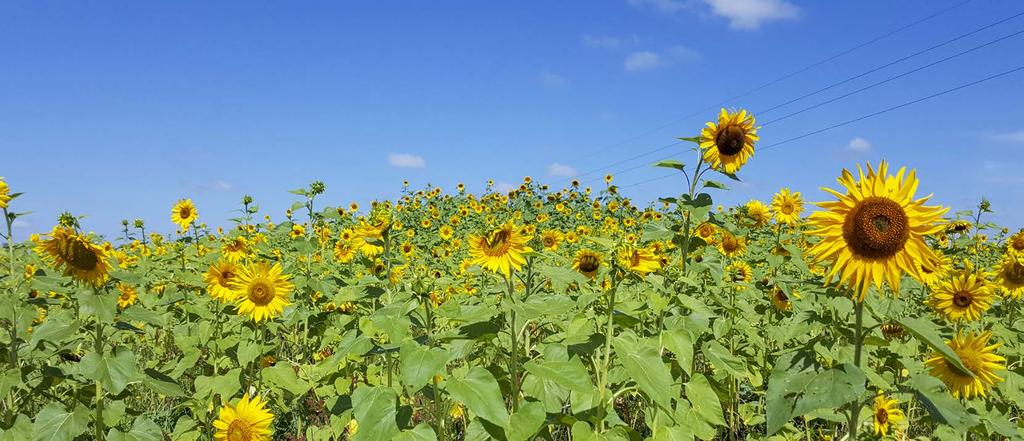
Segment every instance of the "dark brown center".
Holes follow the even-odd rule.
[[[883,408],[880,408],[876,411],[875,418],[879,425],[883,425],[888,423],[889,417],[887,410]]]
[[[741,127],[734,125],[730,125],[723,128],[717,133],[715,141],[720,154],[727,155],[735,155],[741,151],[746,141],[746,136],[744,131]]]
[[[972,302],[972,297],[970,293],[961,291],[954,294],[952,301],[957,307],[964,308],[970,306]]]
[[[79,240],[72,240],[67,249],[67,260],[70,265],[79,270],[86,271],[90,271],[95,269],[98,263],[98,257],[93,249],[86,244]]]
[[[908,219],[902,207],[897,203],[887,198],[879,197],[868,197],[857,204],[846,216],[843,227],[843,237],[853,253],[859,257],[873,259],[881,259],[890,257],[902,250],[909,237],[909,226]]]

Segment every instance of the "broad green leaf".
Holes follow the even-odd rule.
[[[546,418],[546,413],[542,404],[538,402],[531,401],[523,404],[518,411],[510,416],[510,424],[505,430],[507,441],[524,441],[529,440],[533,437],[544,422]]]
[[[393,390],[385,387],[368,387],[364,386],[357,389],[352,395],[353,414],[359,423],[359,430],[351,441],[373,441],[390,439],[400,432],[396,421],[397,411],[396,406],[397,396]]]
[[[920,403],[929,413],[936,422],[948,425],[959,431],[965,431],[978,424],[978,419],[973,415],[956,399],[951,396],[946,387],[941,381],[929,375],[913,375],[907,383],[913,390]]]
[[[502,428],[507,428],[509,424],[509,415],[505,408],[504,401],[498,383],[488,370],[478,366],[470,369],[464,378],[453,378],[447,381],[446,388],[453,398],[462,403],[478,416]]]
[[[447,352],[439,348],[428,348],[409,340],[402,344],[400,354],[401,378],[404,385],[409,392],[414,392],[427,385],[436,374],[442,374],[448,357]]]
[[[700,419],[709,424],[715,426],[721,426],[725,425],[725,421],[721,404],[718,396],[712,387],[707,377],[702,374],[695,374],[685,386],[686,397],[690,401],[692,410]]]
[[[675,396],[677,388],[673,387],[673,380],[668,366],[663,363],[658,349],[646,344],[639,344],[633,339],[618,337],[613,340],[615,354],[628,373],[631,379],[635,381],[641,390],[657,403],[665,409],[672,409],[671,399]]]
[[[81,359],[80,366],[82,372],[87,378],[101,382],[108,391],[113,394],[120,394],[128,384],[139,380],[139,376],[136,370],[136,363],[134,354],[127,350],[120,350],[114,355],[104,355],[94,352],[89,353]]]
[[[175,379],[152,368],[149,368],[144,371],[145,374],[142,380],[145,385],[158,394],[170,397],[178,397],[185,396],[185,392]]]
[[[85,291],[78,293],[79,308],[82,315],[91,316],[95,316],[100,322],[107,323],[113,322],[117,311],[117,302],[118,296],[110,293],[103,293],[97,294]]]
[[[273,386],[283,389],[287,391],[296,397],[300,397],[310,390],[314,386],[309,381],[299,378],[293,366],[287,363],[279,363],[272,367],[264,369],[261,372],[264,381]]]
[[[140,417],[135,419],[131,428],[126,434],[119,431],[112,433],[107,439],[111,441],[163,441],[163,434],[159,426],[149,419],[144,417]]]
[[[213,395],[218,394],[224,399],[242,394],[240,379],[241,368],[237,368],[231,370],[224,374],[215,377],[207,376],[201,376],[196,378],[194,382],[195,388],[195,392],[194,397],[203,400],[207,400],[211,399]]]
[[[662,332],[663,345],[675,355],[677,362],[680,366],[688,375],[692,374],[693,364],[693,353],[694,346],[693,339],[689,332],[683,329],[673,329]]]
[[[542,361],[532,360],[524,364],[525,370],[543,380],[552,382],[560,386],[573,391],[584,392],[594,389],[594,386],[590,378],[590,374],[578,358],[574,357],[567,361]]]
[[[662,160],[654,164],[655,167],[660,167],[678,169],[676,170],[683,171],[686,165],[677,160],[670,159],[668,160]]]
[[[404,431],[393,437],[391,441],[436,441],[437,439],[433,429],[427,423],[421,423],[412,429]]]
[[[67,412],[62,404],[51,403],[42,408],[35,418],[34,426],[34,441],[70,441],[87,430],[90,419],[89,409],[78,404],[72,412]]]
[[[745,362],[740,358],[735,356],[726,348],[716,340],[711,340],[702,345],[702,353],[717,370],[727,373],[736,378],[743,378],[748,376]]]

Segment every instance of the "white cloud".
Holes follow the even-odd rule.
[[[639,40],[638,36],[619,37],[604,35],[588,35],[583,35],[583,44],[589,47],[608,49],[617,49],[637,44]]]
[[[552,88],[562,87],[567,84],[567,80],[562,76],[552,73],[548,71],[543,71],[537,75],[537,79],[541,84],[547,87],[554,87]]]
[[[786,0],[704,0],[712,9],[713,14],[729,19],[731,27],[735,29],[751,30],[759,28],[762,22],[785,19],[793,19],[799,16],[800,12],[799,8]]]
[[[24,220],[18,219],[11,224],[12,228],[19,229],[23,229],[30,228],[32,225],[28,222]]]
[[[851,139],[847,145],[846,149],[851,152],[860,153],[864,153],[869,152],[873,149],[873,144],[869,141],[863,138],[859,137],[855,137]]]
[[[1020,131],[1007,133],[996,134],[990,135],[990,139],[997,141],[1003,142],[1020,143],[1024,143],[1024,130]]]
[[[218,190],[228,192],[228,191],[232,191],[235,187],[233,185],[225,181],[221,180],[218,180],[214,182],[214,187]]]
[[[664,14],[672,14],[685,9],[689,6],[689,2],[681,0],[629,0],[629,3],[634,6],[644,8],[649,8]]]
[[[663,62],[660,56],[656,53],[649,51],[640,51],[629,54],[624,61],[624,68],[628,71],[642,71],[654,69],[663,65]]]
[[[557,163],[549,164],[548,171],[548,175],[556,177],[571,177],[577,175],[578,173],[573,167]]]
[[[493,187],[494,191],[498,193],[507,193],[517,189],[519,187],[506,182],[496,182]]]
[[[1024,163],[1006,162],[1002,162],[987,160],[981,163],[980,169],[977,175],[978,180],[985,183],[1003,185],[1020,185],[1024,184],[1024,175],[1019,174],[1019,170],[1024,167]]]
[[[388,153],[388,161],[391,166],[402,168],[424,168],[426,165],[424,158],[416,155],[405,153]]]
[[[700,55],[696,50],[683,46],[673,46],[659,53],[652,51],[640,51],[629,54],[624,61],[624,67],[627,71],[636,72],[654,69],[678,63],[688,63],[693,62],[699,59]]]

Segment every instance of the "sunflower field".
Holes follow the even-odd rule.
[[[17,183],[0,180],[0,203],[5,219],[0,305],[0,440],[406,440],[660,440],[1021,439],[1024,334],[1018,317],[1024,286],[1024,234],[985,222],[988,201],[967,212],[952,212],[919,193],[916,171],[883,162],[837,170],[837,184],[812,197],[783,188],[769,201],[724,208],[713,201],[755,156],[759,129],[749,112],[724,110],[692,139],[693,158],[658,162],[656,166],[677,170],[684,188],[665,188],[660,200],[640,207],[620,192],[610,174],[596,190],[575,182],[554,189],[527,178],[512,192],[423,189],[405,187],[397,200],[330,206],[321,181],[295,191],[292,208],[276,218],[261,212],[252,197],[242,199],[232,225],[209,228],[199,213],[229,208],[198,207],[186,198],[174,203],[169,216],[181,228],[173,234],[147,233],[144,221],[123,221],[123,234],[105,239],[88,232],[74,214],[62,214],[51,230],[15,244],[11,226],[19,217]]]

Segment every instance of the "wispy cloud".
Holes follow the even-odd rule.
[[[634,46],[639,43],[639,39],[636,35],[625,37],[621,37],[605,35],[590,35],[588,34],[583,36],[582,40],[584,45],[592,48],[613,49],[619,49],[627,47]]]
[[[800,15],[800,8],[785,0],[705,0],[714,14],[728,19],[731,27],[735,29],[750,30],[758,29],[763,22],[787,19],[795,19]]]
[[[227,192],[231,192],[235,190],[235,186],[227,181],[221,180],[216,180],[211,182],[204,182],[194,183],[190,185],[194,190],[203,192],[208,191]]]
[[[388,153],[388,163],[394,167],[405,168],[424,168],[426,165],[425,159],[419,156],[407,153]]]
[[[16,219],[11,225],[12,228],[17,229],[26,229],[31,227],[33,225],[29,222],[21,219]]]
[[[537,79],[540,84],[546,87],[556,88],[563,87],[569,82],[562,76],[548,71],[543,71],[537,75]]]
[[[494,191],[498,193],[507,193],[517,189],[519,187],[512,184],[505,182],[496,182],[493,187]]]
[[[565,165],[557,163],[549,164],[548,171],[548,175],[555,177],[570,177],[575,176],[578,174],[577,170],[570,166]]]
[[[648,50],[630,53],[625,59],[623,65],[626,71],[637,72],[651,70],[667,66],[678,63],[688,63],[696,61],[700,58],[700,54],[696,51],[690,48],[683,46],[673,46],[661,52],[656,52]]]
[[[1024,165],[1023,163],[992,161],[987,160],[982,162],[977,175],[979,181],[987,183],[1003,185],[1024,185],[1024,175],[1019,172]]]
[[[704,14],[703,8],[695,7],[702,2],[710,8],[711,14],[728,19],[731,28],[742,30],[757,30],[765,22],[798,18],[801,12],[799,7],[787,0],[628,0],[631,5],[666,15],[671,15],[686,11]]]
[[[855,137],[849,141],[846,147],[846,151],[857,153],[865,153],[870,152],[873,148],[873,144],[869,141],[861,137]]]
[[[1024,143],[1024,130],[1021,131],[995,134],[989,136],[989,138],[995,141],[1003,142],[1020,143]]]

